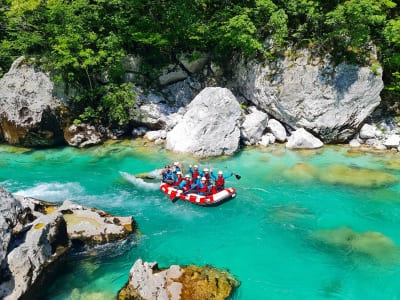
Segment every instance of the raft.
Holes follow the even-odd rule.
[[[196,194],[183,194],[183,191],[177,189],[170,185],[162,182],[160,187],[161,191],[168,195],[171,200],[178,196],[182,200],[201,206],[217,206],[230,200],[236,197],[236,190],[233,188],[226,188],[219,192],[213,193],[215,194],[205,196]]]

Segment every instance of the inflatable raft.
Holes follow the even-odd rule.
[[[223,190],[214,194],[205,196],[196,194],[183,194],[183,191],[176,189],[172,186],[168,184],[162,183],[160,187],[161,191],[168,195],[171,200],[177,197],[182,200],[192,203],[196,205],[205,206],[217,206],[232,199],[236,197],[236,190],[233,188],[226,188]]]

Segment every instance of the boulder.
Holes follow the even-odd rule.
[[[103,136],[97,131],[95,127],[84,123],[76,124],[71,125],[64,130],[64,137],[66,142],[71,146],[82,148],[88,147],[100,144],[103,142]]]
[[[323,144],[319,139],[315,137],[304,129],[302,128],[301,128],[291,133],[293,134],[288,138],[288,143],[287,141],[286,146],[287,148],[296,149],[312,149],[319,148],[323,146]]]
[[[356,139],[352,139],[349,143],[350,147],[356,148],[361,146],[360,142]]]
[[[281,142],[285,142],[287,139],[286,131],[283,125],[278,121],[274,119],[270,119],[268,122],[268,128],[270,132],[274,135],[277,141]]]
[[[165,85],[169,84],[186,79],[188,75],[183,69],[178,66],[173,65],[169,65],[171,66],[168,66],[162,70],[162,74],[159,78],[159,82],[161,85]]]
[[[228,299],[232,293],[232,291],[241,284],[227,272],[210,267],[184,266],[173,265],[166,269],[159,269],[156,262],[152,263],[144,262],[139,258],[130,270],[129,279],[127,283],[118,293],[118,300],[139,299],[153,300],[158,299],[184,300],[201,299],[214,299],[219,300]]]
[[[270,133],[268,133],[264,135],[258,143],[259,145],[266,146],[271,145],[275,143],[275,139],[276,140],[274,135]]]
[[[2,128],[4,138],[8,143],[30,147],[50,146],[64,143],[62,128],[62,118],[68,111],[63,100],[69,99],[65,88],[62,84],[57,85],[51,81],[49,75],[25,62],[24,57],[19,57],[12,65],[8,73],[6,73],[0,81],[0,124]]]
[[[159,139],[165,139],[167,134],[165,130],[161,130],[157,131],[150,131],[145,134],[145,138],[150,141],[155,141]]]
[[[92,209],[79,205],[75,204],[70,201],[66,200],[58,210],[63,214],[67,225],[67,230],[69,238],[73,241],[78,241],[89,246],[101,244],[116,241],[120,241],[126,238],[136,230],[136,223],[132,217],[121,217],[113,216],[99,209]]]
[[[142,126],[155,130],[165,128],[166,124],[166,119],[168,114],[172,113],[171,109],[168,105],[161,103],[150,103],[142,105],[136,109],[136,113],[132,115],[132,119],[137,125]]]
[[[229,155],[234,153],[239,149],[241,111],[240,104],[229,89],[217,87],[209,87],[202,90],[189,105],[183,118],[167,135],[167,149],[180,152],[189,152],[201,157],[224,155]]]
[[[13,228],[17,225],[19,215],[22,211],[22,206],[7,190],[0,186],[0,271],[6,256]],[[0,283],[1,281],[1,275],[0,277]]]
[[[184,53],[179,56],[179,61],[189,73],[195,73],[201,71],[209,59],[210,55],[206,53],[199,53],[197,52],[192,54]]]
[[[241,127],[241,134],[242,142],[246,145],[255,145],[261,138],[268,124],[268,115],[254,107],[250,107],[249,110],[250,113],[246,115],[243,123]]]
[[[69,249],[70,245],[67,234],[65,222],[61,213],[56,213],[49,215],[44,215],[34,221],[25,235],[12,251],[8,254],[7,259],[8,267],[7,274],[8,280],[4,281],[0,286],[0,298],[5,300],[24,299],[32,299],[32,295],[36,293],[45,280],[44,275],[57,260]]]
[[[360,132],[360,138],[365,139],[372,139],[376,137],[376,133],[377,129],[376,126],[368,124],[364,124],[361,129]]]
[[[327,58],[316,58],[307,50],[302,50],[279,58],[273,62],[268,62],[253,60],[246,63],[243,59],[236,67],[235,74],[237,87],[244,96],[258,107],[278,119],[294,128],[303,128],[319,136],[325,143],[345,141],[355,134],[360,125],[374,110],[380,104],[380,93],[383,88],[382,73],[380,69],[377,76],[369,67],[356,66],[343,63],[336,65]]]
[[[387,147],[390,148],[397,148],[400,144],[400,135],[394,134],[392,134],[385,140],[383,144]]]

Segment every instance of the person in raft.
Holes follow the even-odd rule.
[[[162,181],[165,183],[172,185],[174,182],[173,174],[171,169],[169,165],[166,165],[161,171],[160,175],[162,175]]]
[[[200,177],[203,178],[203,177],[206,178],[206,184],[209,185],[211,184],[210,177],[209,169],[208,168],[204,168],[204,170],[199,172]]]
[[[175,175],[177,172],[181,172],[183,171],[182,166],[180,163],[181,162],[174,162],[172,170],[172,171]]]
[[[183,189],[184,194],[193,193],[197,192],[197,184],[196,184],[191,180],[191,176],[188,174],[187,174],[180,184],[179,187],[182,191]]]
[[[215,175],[211,169],[210,177],[214,179],[215,183],[215,187],[217,192],[224,190],[225,186],[225,179],[232,177],[234,174],[232,171],[231,174],[225,175],[224,176],[222,171],[220,171],[218,172],[218,176]]]
[[[182,177],[182,173],[179,171],[175,172],[177,173],[171,173],[173,174],[174,188],[180,189],[179,188],[181,183],[183,179]]]
[[[192,176],[192,180],[193,182],[197,182],[198,179],[200,175],[198,168],[198,166],[196,165],[193,166],[193,170],[191,164],[189,167],[189,172],[190,172]]]
[[[211,195],[212,193],[212,185],[208,184],[207,185],[207,181],[205,177],[202,177],[197,185],[197,193],[200,195]]]

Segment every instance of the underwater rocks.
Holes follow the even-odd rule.
[[[310,165],[304,162],[301,162],[296,164],[292,167],[284,171],[283,174],[286,177],[296,181],[302,181],[319,180],[325,183],[332,184],[340,184],[353,186],[363,188],[376,188],[396,183],[398,182],[398,178],[391,174],[374,170],[353,168],[343,165],[338,165],[336,164],[321,168]]]
[[[182,119],[178,123],[167,135],[167,149],[179,152],[188,152],[200,157],[204,157],[224,155],[229,155],[234,153],[239,149],[240,131],[241,109],[240,104],[230,90],[225,88],[213,87],[209,87],[202,90],[188,106],[187,111]]]
[[[82,148],[88,147],[100,144],[103,142],[103,136],[97,131],[95,127],[87,124],[82,123],[80,124],[75,124],[71,125],[64,130],[64,137],[66,142],[71,146]]]
[[[323,144],[319,139],[315,137],[304,129],[302,128],[301,128],[291,133],[293,134],[288,138],[288,142],[286,143],[286,147],[292,149],[314,149],[319,148],[323,146]]]
[[[8,73],[6,73],[0,81],[0,125],[2,128],[4,139],[10,144],[32,147],[45,146],[52,146],[64,143],[62,128],[62,119],[65,114],[68,114],[64,101],[68,96],[64,88],[60,83],[58,86],[50,79],[49,75],[29,64],[24,59],[24,57],[19,57],[12,65]]]
[[[254,60],[247,62],[243,60],[238,64],[235,71],[236,85],[245,98],[255,104],[258,108],[263,110],[279,120],[294,128],[304,128],[322,139],[326,143],[345,141],[355,134],[361,124],[374,110],[380,103],[380,93],[383,88],[382,69],[375,74],[368,66],[356,66],[343,63],[336,65],[326,57],[315,57],[306,49],[298,51],[290,50],[273,62],[258,61]]]
[[[314,231],[311,235],[311,239],[316,241],[343,251],[348,255],[350,254],[355,255],[359,255],[367,257],[367,258],[382,264],[396,264],[400,263],[400,249],[393,241],[393,240],[378,232],[369,231],[365,232],[357,232],[350,228],[345,226],[332,229]]]
[[[63,213],[67,226],[68,237],[73,241],[77,241],[90,246],[111,242],[124,240],[131,234],[135,232],[136,228],[136,223],[132,217],[123,217],[113,216],[101,210],[92,208],[90,209],[80,205],[75,204],[68,200],[63,202],[63,205],[57,210]]]
[[[7,265],[6,269],[2,271],[2,275],[0,289],[0,298],[5,300],[24,299],[31,299],[31,295],[36,293],[39,286],[43,283],[45,274],[62,255],[65,254],[70,247],[70,242],[68,238],[65,221],[61,213],[56,213],[49,215],[44,215],[38,218],[27,227],[25,232],[20,233],[19,241],[14,244],[7,256]]]
[[[128,283],[118,292],[118,300],[155,300],[159,299],[184,300],[194,300],[213,299],[220,300],[227,299],[240,284],[237,280],[232,277],[228,272],[211,267],[184,266],[173,265],[166,269],[159,269],[157,263],[152,263],[144,262],[140,259],[135,262],[130,271]]]

